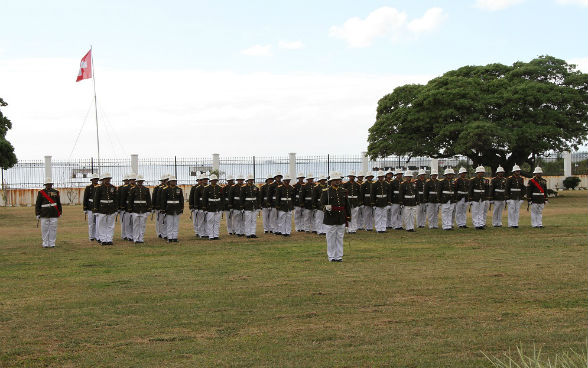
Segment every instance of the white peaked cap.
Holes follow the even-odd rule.
[[[541,167],[538,166],[534,169],[533,174],[543,173],[543,171]]]
[[[160,181],[163,181],[167,179],[168,177],[168,175],[167,174],[163,174],[160,178]]]
[[[377,177],[384,176],[387,174],[382,170],[379,170],[377,173]]]
[[[246,180],[254,180],[254,178],[252,174],[248,174],[246,178]]]
[[[402,169],[403,168],[396,168],[395,170],[395,174],[403,174]]]
[[[171,175],[170,175],[168,179],[168,181],[177,181],[177,178],[175,176]]]
[[[496,173],[504,173],[505,171],[503,167],[499,165],[496,171]]]
[[[386,171],[386,174],[394,174],[394,170],[392,169],[390,169]]]
[[[143,175],[137,175],[136,178],[137,181],[144,181],[144,179]]]
[[[421,168],[418,172],[418,175],[426,175],[426,174],[425,170]]]
[[[287,173],[284,177],[283,175],[282,181],[291,180],[291,178]]]
[[[97,179],[101,178],[100,177],[97,173],[95,173],[91,175],[90,180]]]
[[[242,174],[238,174],[236,177],[237,180],[245,180],[245,176]]]
[[[165,174],[165,179],[168,179],[169,181],[169,179],[172,175],[170,173],[166,173],[168,174]]]
[[[137,175],[136,173],[132,173],[128,175],[128,179],[131,180],[135,179],[136,181]]]
[[[129,174],[125,174],[123,178],[123,180],[128,180],[129,178]]]
[[[269,173],[266,178],[266,180],[269,179],[274,179],[274,176],[270,173]]]
[[[365,177],[365,173],[362,169],[362,171],[359,171],[357,175],[359,177]]]
[[[413,176],[413,172],[411,170],[407,170],[404,174],[404,176],[408,177],[412,177]]]
[[[355,171],[352,170],[352,172],[351,170],[348,176],[354,176],[355,178],[356,174]]]
[[[112,178],[112,175],[110,173],[106,172],[107,173],[102,174],[101,179]]]
[[[430,175],[438,175],[438,170],[436,169],[432,169]]]
[[[451,168],[446,168],[444,171],[444,175],[453,174],[455,174],[454,170]]]
[[[329,175],[329,179],[331,180],[335,179],[339,179],[340,177],[339,173],[336,171],[331,171]]]
[[[202,173],[201,175],[200,173],[196,175],[196,180],[201,180],[202,178]]]
[[[212,181],[213,180],[218,180],[218,176],[214,174],[210,175],[209,179]]]
[[[283,176],[279,170],[278,173],[277,171],[273,178],[277,177],[278,176]]]
[[[46,177],[43,184],[53,184],[52,178],[50,177]]]
[[[233,175],[228,175],[226,178],[227,181],[234,180],[234,179]]]
[[[201,179],[208,179],[209,177],[210,176],[206,173],[202,173],[200,176]]]
[[[369,171],[365,173],[365,177],[374,176],[373,171]]]
[[[300,172],[299,172],[297,176],[297,178],[305,178],[305,177],[304,173]]]
[[[461,167],[459,170],[459,174],[463,173],[467,173],[467,171],[465,167]]]
[[[318,178],[319,182],[321,180],[326,180],[327,178],[323,175],[322,175]]]
[[[485,168],[483,166],[480,166],[476,167],[475,173],[485,173]]]
[[[516,164],[513,166],[512,172],[517,171],[521,171],[520,167]]]
[[[306,177],[306,179],[314,179],[314,177],[312,173],[309,173]]]

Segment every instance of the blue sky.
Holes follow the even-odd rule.
[[[91,94],[91,81],[74,83],[80,59],[92,43],[94,50],[97,88],[101,113],[110,124],[111,150],[105,126],[105,154],[120,156],[136,153],[153,156],[145,146],[156,143],[155,137],[141,136],[141,144],[124,140],[136,126],[154,127],[163,120],[176,132],[198,131],[203,141],[197,152],[180,139],[178,145],[160,155],[205,155],[214,151],[227,154],[314,153],[355,153],[365,149],[367,130],[373,123],[377,100],[398,85],[411,82],[425,83],[428,79],[464,65],[527,61],[539,55],[547,54],[578,63],[585,72],[588,65],[588,0],[338,1],[107,1],[15,1],[3,3],[0,19],[0,94],[10,105],[4,110],[15,126],[8,136],[21,158],[34,158],[53,153],[55,157],[67,158],[86,115]],[[256,150],[239,146],[240,138],[255,138],[249,127],[278,134],[288,132],[291,126],[337,132],[328,141],[322,137],[295,144],[288,142],[267,143]],[[58,128],[68,149],[57,149],[30,138],[45,123]],[[91,124],[86,124],[80,136],[80,147],[73,148],[73,157],[92,155]],[[221,141],[215,135],[215,126],[235,133]],[[157,139],[174,140],[173,132],[163,133]]]

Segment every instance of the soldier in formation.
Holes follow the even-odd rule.
[[[144,186],[144,177],[141,175],[136,175],[136,185],[131,188],[128,193],[126,210],[132,215],[132,227],[133,225],[132,238],[134,244],[143,244],[147,218],[152,209],[150,190]]]
[[[156,216],[156,225],[155,227],[156,231],[156,235],[160,238],[167,240],[167,231],[166,227],[164,223],[164,217],[160,211],[160,202],[159,195],[162,190],[166,188],[169,174],[163,174],[160,179],[160,184],[155,187],[152,194],[152,199],[153,209]]]
[[[42,244],[42,248],[55,248],[58,220],[62,213],[62,207],[60,199],[59,191],[53,188],[53,183],[52,179],[48,177],[44,181],[45,188],[38,192],[35,205],[35,212],[37,220],[41,222]]]
[[[508,215],[508,226],[511,228],[518,228],[518,225],[520,213],[520,209],[526,194],[526,190],[523,178],[520,176],[521,170],[519,166],[515,164],[512,170],[512,175],[507,179],[506,186],[506,196]]]
[[[261,207],[262,221],[264,233],[270,232],[270,220],[271,208],[270,203],[268,197],[268,192],[270,187],[274,180],[273,176],[269,175],[266,179],[264,184],[260,187]]]
[[[241,205],[241,189],[244,184],[245,178],[243,174],[238,174],[236,180],[238,182],[231,187],[226,200],[228,204],[228,208],[230,209],[230,214],[232,222],[233,233],[239,237],[244,237],[244,217]]]
[[[322,192],[327,186],[327,178],[324,176],[320,176],[317,185],[314,186],[313,191],[313,208],[314,224],[315,230],[312,232],[321,235],[326,235],[326,230],[323,223],[324,217],[324,212],[323,208],[320,204],[320,200]]]
[[[257,238],[256,233],[256,220],[260,209],[261,201],[260,189],[254,185],[254,177],[250,173],[247,177],[246,184],[241,187],[240,198],[240,206],[243,210],[244,224],[244,235],[248,238]]]
[[[417,186],[416,182],[412,181],[412,171],[408,170],[404,173],[405,180],[401,184],[399,189],[400,191],[399,195],[402,202],[402,216],[404,225],[404,229],[410,232],[415,232],[415,222],[417,207],[419,203]]]
[[[425,199],[425,195],[426,173],[424,169],[420,169],[417,176],[416,184],[418,204],[417,209],[417,226],[420,228],[424,228],[426,223],[427,215],[427,202]]]
[[[360,204],[361,196],[361,187],[359,183],[355,181],[356,177],[355,175],[355,171],[351,171],[348,176],[349,180],[341,186],[345,189],[347,193],[347,197],[349,201],[349,207],[351,220],[350,220],[347,228],[347,232],[352,234],[357,232],[359,225],[358,221],[359,215]]]
[[[372,231],[374,227],[374,210],[372,202],[372,195],[374,182],[373,181],[374,176],[371,172],[365,174],[365,182],[361,186],[361,195],[363,206],[362,205],[363,221],[363,225],[366,231]]]
[[[232,215],[229,201],[230,197],[231,188],[235,185],[234,181],[234,177],[232,175],[228,175],[226,179],[227,183],[223,186],[221,186],[221,194],[223,206],[223,211],[226,222],[227,230],[228,235],[232,235],[235,234],[234,225],[234,220]]]
[[[461,167],[458,173],[458,177],[455,181],[455,188],[456,192],[455,194],[456,198],[455,209],[455,222],[458,228],[467,228],[467,213],[468,207],[469,181],[466,177],[467,171],[465,167]]]
[[[88,225],[89,241],[96,241],[96,215],[93,211],[94,205],[94,192],[98,185],[99,175],[96,173],[91,175],[90,182],[91,180],[91,184],[85,187],[83,198],[83,210],[87,219]]]
[[[385,233],[387,228],[387,216],[390,200],[390,186],[385,179],[386,173],[380,170],[377,174],[377,181],[372,185],[371,192],[371,206],[373,206],[374,212],[374,222],[377,233]]]
[[[484,230],[486,225],[487,209],[488,209],[489,181],[484,177],[485,173],[485,168],[482,166],[478,166],[475,171],[476,177],[469,180],[468,198],[471,203],[471,212],[473,225],[478,230]]]
[[[315,183],[314,182],[314,177],[312,173],[309,173],[306,177],[306,183],[301,186],[299,196],[299,205],[302,210],[302,230],[308,233],[315,231],[314,216],[314,209],[313,196]]]
[[[402,169],[397,168],[395,172],[395,178],[391,182],[390,186],[391,194],[391,227],[396,230],[402,230],[402,208],[401,208],[403,200],[402,196],[400,194],[400,187],[403,181],[403,176]]]
[[[297,178],[297,182],[292,185],[294,189],[294,216],[295,232],[304,232],[302,223],[303,222],[302,209],[300,205],[300,193],[301,189],[304,184],[305,175],[302,173],[298,173]]]
[[[210,240],[219,240],[219,232],[221,216],[224,206],[223,201],[223,197],[221,192],[221,188],[218,184],[218,179],[217,175],[213,174],[209,176],[210,184],[205,187],[203,191],[203,207],[206,213],[206,220],[207,230],[206,232]]]
[[[436,169],[432,169],[430,177],[425,183],[424,188],[424,195],[423,200],[426,205],[426,214],[428,225],[430,229],[438,229],[438,219],[440,204],[438,196],[439,189],[440,185],[440,181],[438,179],[438,172]]]
[[[276,188],[276,207],[278,214],[278,226],[277,235],[281,235],[286,237],[290,236],[292,228],[292,213],[294,209],[294,188],[290,184],[291,179],[289,175],[283,176],[282,183]]]
[[[279,217],[278,212],[278,204],[276,198],[276,193],[278,186],[282,185],[282,181],[283,175],[279,172],[273,177],[274,181],[269,185],[268,192],[267,200],[269,204],[270,208],[269,223],[270,232],[280,236],[279,224],[278,221]]]
[[[104,173],[101,178],[101,185],[95,189],[94,198],[94,207],[93,212],[97,214],[97,241],[102,245],[113,245],[113,240],[115,227],[115,223],[119,208],[118,199],[118,188],[111,184],[112,176],[108,173]]]
[[[507,180],[504,176],[504,170],[502,166],[498,166],[496,172],[496,176],[491,180],[490,187],[490,191],[489,198],[493,206],[492,223],[493,227],[502,227],[502,217],[503,211],[505,207],[506,201],[506,186]]]
[[[184,199],[183,190],[177,186],[177,180],[175,176],[169,176],[168,181],[168,185],[160,192],[159,197],[160,205],[159,203],[160,213],[164,218],[164,223],[166,227],[167,243],[178,242],[179,220],[180,215],[183,213],[184,205]]]

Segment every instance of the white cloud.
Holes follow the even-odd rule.
[[[282,49],[288,49],[292,50],[296,49],[300,49],[304,47],[304,44],[300,41],[295,41],[291,42],[280,40],[278,43],[278,47]]]
[[[494,11],[502,10],[515,5],[521,3],[526,0],[476,0],[475,6],[483,10]]]
[[[557,2],[558,3],[564,5],[577,5],[585,7],[588,7],[588,0],[556,0]]]
[[[406,13],[390,7],[382,7],[373,11],[364,19],[357,17],[351,18],[344,22],[342,26],[332,26],[329,31],[329,36],[345,40],[350,47],[366,47],[371,45],[376,38],[385,37],[395,40],[405,37],[412,37],[432,30],[438,27],[446,17],[446,15],[441,8],[432,8],[427,10],[423,16],[408,22],[408,17]]]
[[[260,45],[258,44],[253,46],[242,51],[241,53],[245,55],[252,56],[270,56],[272,55],[271,50],[271,45]]]
[[[577,70],[579,70],[584,73],[588,73],[588,56],[586,57],[574,58],[567,60],[568,64],[574,64],[577,66]]]

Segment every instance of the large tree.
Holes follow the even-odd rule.
[[[14,148],[10,142],[6,138],[6,134],[8,130],[12,128],[11,121],[3,115],[2,111],[0,109],[0,167],[3,169],[7,169],[13,166],[17,163],[17,159],[14,152]],[[1,97],[0,100],[0,107],[8,106]]]
[[[576,66],[550,56],[542,56],[527,63],[517,62],[510,66],[499,64],[491,64],[484,66],[467,66],[448,72],[424,85],[404,85],[385,96],[378,103],[376,122],[369,130],[368,153],[372,158],[394,155],[442,158],[463,155],[469,157],[475,165],[485,165],[495,169],[499,164],[507,168],[526,162],[532,165],[536,156],[552,151],[572,150],[586,142],[588,134],[588,74],[577,71]]]

